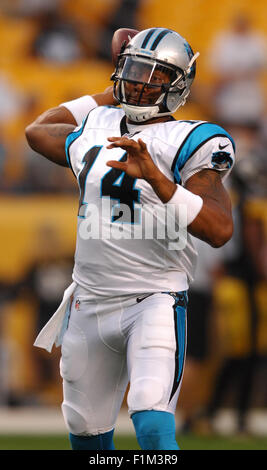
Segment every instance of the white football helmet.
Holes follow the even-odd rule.
[[[196,59],[200,53],[194,54],[189,44],[184,38],[174,31],[162,28],[151,28],[140,32],[130,40],[126,47],[122,47],[115,72],[111,78],[114,82],[114,95],[121,105],[129,119],[135,122],[146,121],[152,118],[170,115],[183,105],[190,92],[190,88],[194,79],[196,71]]]

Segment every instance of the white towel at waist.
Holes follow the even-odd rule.
[[[58,342],[69,301],[77,285],[74,281],[64,292],[62,301],[57,310],[42,329],[38,335],[34,343],[34,346],[46,349],[49,352],[51,352],[54,343]]]

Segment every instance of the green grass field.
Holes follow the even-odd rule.
[[[228,437],[215,435],[213,436],[202,436],[190,434],[178,435],[177,438],[181,450],[267,450],[267,437],[244,436],[230,436]],[[66,435],[0,435],[0,450],[70,450],[68,438]],[[115,445],[117,450],[140,450],[138,445],[134,436],[115,436]]]

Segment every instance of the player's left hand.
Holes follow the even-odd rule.
[[[123,149],[127,152],[127,160],[124,162],[111,160],[107,162],[107,166],[119,169],[123,171],[133,178],[139,178],[147,180],[148,182],[156,178],[160,173],[160,171],[154,163],[148,151],[145,143],[140,138],[136,141],[125,136],[121,137],[111,137],[107,140],[112,143],[106,147],[109,149],[119,147]]]

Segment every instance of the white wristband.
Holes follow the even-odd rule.
[[[203,205],[203,200],[200,196],[196,195],[190,191],[181,186],[182,185],[176,184],[177,188],[174,194],[167,204],[173,204],[175,207],[175,216],[177,219],[181,219],[181,214],[186,215],[186,221],[182,225],[186,226],[191,224],[196,217],[199,213]]]
[[[62,103],[59,105],[66,107],[73,115],[77,123],[77,125],[80,125],[90,111],[98,106],[98,105],[92,96],[88,95],[86,95],[77,99]]]

